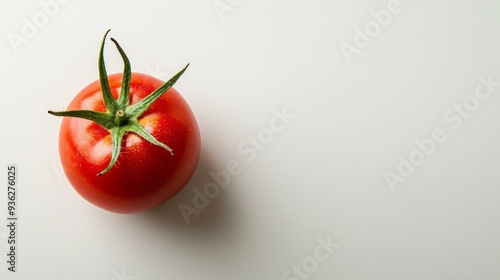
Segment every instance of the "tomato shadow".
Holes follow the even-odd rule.
[[[208,230],[225,226],[229,220],[230,206],[230,202],[228,198],[227,189],[231,188],[231,181],[230,185],[220,190],[216,197],[212,198],[207,198],[208,203],[204,209],[196,209],[193,204],[193,199],[195,195],[194,188],[202,192],[206,184],[213,181],[209,175],[209,171],[218,171],[217,167],[210,161],[210,157],[202,152],[197,168],[191,179],[184,189],[164,204],[143,214],[149,220],[154,223],[159,223],[172,228],[191,230]],[[180,205],[184,205],[195,211],[200,211],[195,214],[186,214],[191,210],[186,210],[184,216],[180,209]]]

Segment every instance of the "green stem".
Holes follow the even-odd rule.
[[[97,175],[100,176],[105,174],[117,163],[121,150],[123,138],[129,132],[136,134],[153,144],[161,147],[168,151],[173,155],[173,150],[165,144],[160,142],[143,127],[138,123],[137,119],[163,94],[172,87],[185,71],[189,65],[188,63],[184,68],[165,83],[155,90],[145,98],[133,105],[130,105],[131,66],[128,57],[115,39],[111,38],[119,52],[124,63],[123,75],[121,88],[118,100],[115,100],[111,92],[104,60],[104,48],[106,38],[110,30],[105,33],[100,49],[98,62],[100,83],[102,92],[103,99],[107,112],[98,112],[87,110],[75,110],[56,112],[52,111],[48,111],[51,115],[66,117],[72,117],[86,119],[97,123],[109,131],[112,139],[112,150],[111,159],[109,165]]]
[[[125,125],[129,120],[125,115],[124,111],[120,109],[115,114],[115,118],[114,122],[115,126],[119,127]]]

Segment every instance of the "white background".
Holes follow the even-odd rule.
[[[248,1],[221,0],[232,8],[218,13],[212,0],[172,1],[72,1],[58,5],[43,23],[44,10],[37,1],[0,1],[1,165],[4,190],[0,192],[0,225],[6,224],[6,165],[14,163],[19,167],[18,214],[18,273],[7,272],[7,262],[0,262],[0,279],[101,279],[105,280],[204,279],[306,279],[306,275],[283,275],[294,266],[312,265],[318,237],[341,245],[314,269],[308,268],[307,279],[388,280],[483,280],[500,278],[500,86],[488,97],[473,104],[480,77],[500,82],[500,2],[493,0],[465,1],[400,1],[398,12],[382,27],[377,23],[367,46],[360,45],[358,29],[374,23],[374,15],[387,8],[389,1],[307,0]],[[63,110],[78,91],[98,77],[97,58],[101,39],[108,27],[127,52],[134,71],[149,73],[166,80],[188,62],[192,65],[176,85],[197,116],[202,136],[202,160],[192,180],[180,194],[154,211],[132,215],[117,215],[100,210],[79,197],[60,171],[57,143],[61,119],[48,115],[46,110]],[[178,210],[179,203],[192,204],[193,192],[212,180],[207,173],[221,171],[231,159],[241,163],[242,171],[187,225]],[[428,139],[436,128],[446,136],[409,176],[391,188],[383,174],[391,172],[399,176],[398,169],[402,158],[419,153],[414,140]],[[284,110],[296,117],[250,160],[237,147],[269,126],[275,110]],[[466,99],[473,108],[459,127],[442,116]],[[111,43],[105,51],[109,73],[122,71],[122,61]],[[0,226],[0,260],[6,259],[7,227]],[[27,21],[40,25],[28,37],[22,34]],[[346,56],[341,47],[343,43],[359,48],[357,52]],[[12,44],[12,36],[24,37],[23,44]]]

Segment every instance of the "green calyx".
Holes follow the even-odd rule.
[[[116,46],[123,60],[124,64],[122,83],[121,89],[117,101],[112,95],[105,66],[103,51],[107,35],[110,31],[109,29],[105,34],[101,45],[98,63],[99,67],[99,74],[102,93],[107,112],[97,112],[89,110],[73,110],[56,112],[52,111],[47,112],[56,116],[83,118],[97,123],[110,132],[112,140],[112,153],[110,163],[104,170],[97,174],[98,176],[107,173],[115,164],[119,156],[121,149],[122,140],[125,134],[129,132],[133,132],[153,144],[161,147],[167,150],[173,155],[173,150],[166,145],[160,142],[143,127],[139,124],[138,119],[161,95],[171,88],[185,71],[189,65],[188,64],[179,72],[149,95],[137,103],[130,105],[130,94],[131,68],[129,60],[122,48],[115,39],[111,38],[111,40]]]

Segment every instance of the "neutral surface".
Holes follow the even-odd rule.
[[[203,279],[266,280],[270,279],[415,280],[483,280],[500,278],[500,2],[493,0],[465,1],[309,1],[289,0],[267,1],[207,0],[177,1],[72,1],[43,8],[38,1],[0,1],[1,168],[0,215],[0,260],[6,259],[7,220],[6,167],[13,162],[19,167],[17,273],[8,272],[6,262],[0,262],[0,279],[187,280]],[[57,143],[60,120],[47,114],[46,110],[62,110],[79,90],[98,77],[97,58],[100,41],[107,28],[128,53],[134,71],[149,73],[166,80],[188,62],[192,64],[176,86],[194,110],[202,133],[202,159],[192,181],[179,195],[154,211],[135,215],[118,215],[99,210],[79,197],[60,171]],[[230,161],[236,161],[242,169],[215,198],[186,224],[178,208],[182,203],[193,206],[194,188],[201,190],[212,180],[208,173],[222,171]],[[111,43],[105,51],[109,73],[122,71],[121,59]],[[284,122],[275,115],[284,112],[291,117]],[[249,137],[258,137],[254,148]],[[27,26],[37,23],[36,31]],[[320,247],[329,241],[331,248]],[[483,80],[493,81],[488,87]]]

